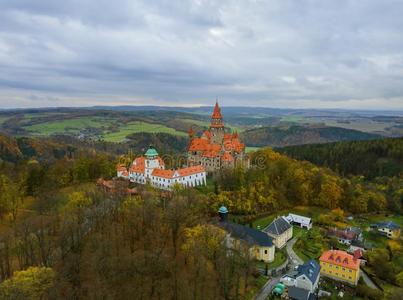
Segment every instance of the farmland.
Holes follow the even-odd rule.
[[[103,139],[107,141],[114,142],[120,142],[124,140],[129,134],[138,132],[155,133],[165,133],[182,136],[187,136],[186,132],[176,130],[172,128],[162,125],[158,124],[154,124],[143,122],[131,122],[119,127],[118,132],[108,132],[103,135]]]

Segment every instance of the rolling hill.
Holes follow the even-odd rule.
[[[385,138],[387,139],[364,141],[346,141],[324,144],[317,144],[292,146],[275,149],[282,153],[299,160],[306,160],[318,165],[329,167],[343,175],[363,175],[368,178],[373,178],[379,176],[396,176],[403,173],[403,138]]]
[[[279,126],[265,127],[247,130],[241,133],[241,137],[246,145],[258,147],[265,146],[280,147],[284,146],[305,144],[322,143],[326,143],[345,140],[368,140],[381,138],[381,136],[376,134],[368,133],[350,129],[347,129],[336,127],[291,125],[289,126]]]

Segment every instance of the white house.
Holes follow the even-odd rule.
[[[312,227],[312,219],[307,217],[295,214],[289,213],[289,215],[285,217],[290,224],[297,225],[303,228],[310,230]]]
[[[312,259],[307,262],[297,267],[296,271],[283,276],[280,280],[284,285],[298,287],[313,293],[317,289],[320,276],[320,265],[314,260]]]
[[[150,147],[145,154],[145,156],[137,157],[133,162],[128,172],[124,166],[120,165],[117,168],[117,177],[129,179],[132,182],[143,184],[149,183],[153,186],[160,189],[170,190],[176,184],[188,187],[193,187],[207,184],[206,183],[206,172],[203,166],[199,165],[173,170],[166,170],[164,162],[158,155],[157,151],[153,148]]]

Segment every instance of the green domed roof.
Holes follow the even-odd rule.
[[[145,156],[150,157],[154,156],[158,156],[158,152],[153,148],[151,147],[146,151]]]
[[[218,212],[221,213],[228,213],[228,209],[224,206],[222,206],[220,207]]]

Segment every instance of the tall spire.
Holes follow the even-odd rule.
[[[222,119],[221,111],[219,105],[217,99],[216,102],[213,113],[211,117],[211,127],[219,128],[223,128],[224,126]]]

